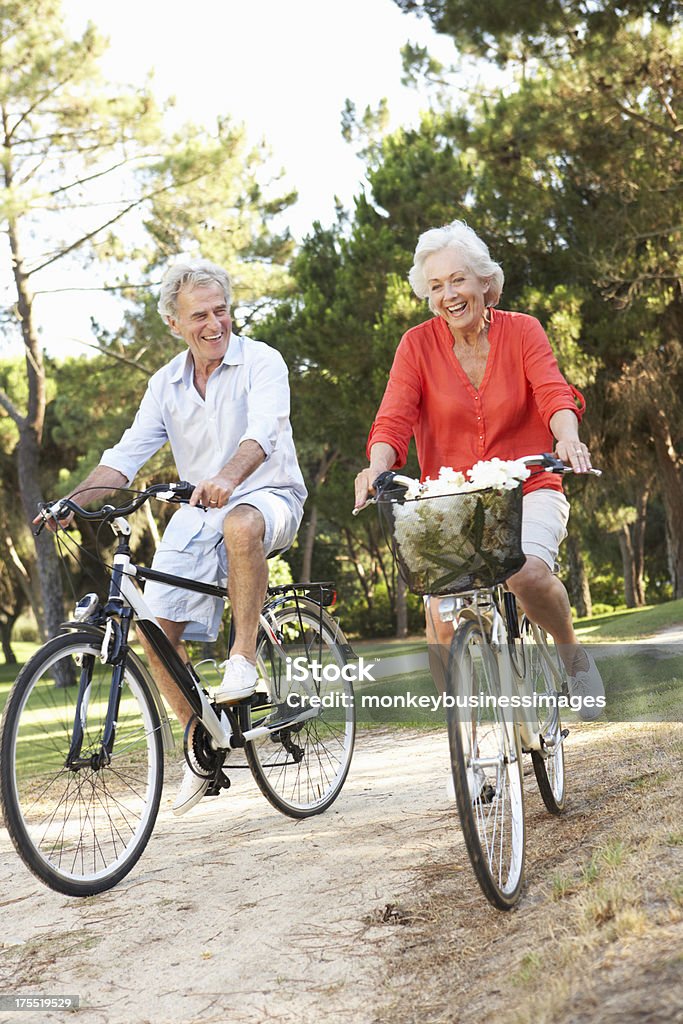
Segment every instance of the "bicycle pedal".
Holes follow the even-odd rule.
[[[218,796],[223,789],[229,789],[231,785],[231,781],[221,769],[211,783],[204,796]]]

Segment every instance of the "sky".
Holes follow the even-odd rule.
[[[153,70],[152,88],[160,101],[175,96],[175,120],[211,124],[218,115],[229,115],[235,121],[244,123],[253,142],[264,139],[272,150],[273,167],[286,170],[286,183],[299,191],[299,202],[286,216],[295,239],[300,240],[316,218],[326,224],[333,220],[335,195],[348,207],[361,187],[363,168],[353,149],[341,138],[340,117],[347,96],[361,110],[387,96],[392,127],[416,122],[428,98],[401,84],[401,46],[408,41],[426,45],[441,61],[452,63],[456,55],[452,41],[435,34],[428,20],[403,14],[391,0],[345,0],[335,3],[316,0],[206,0],[193,15],[191,5],[146,3],[142,0],[119,0],[111,5],[87,0],[63,0],[65,23],[70,33],[79,34],[90,19],[111,43],[101,65],[108,80],[141,86]],[[35,308],[47,349],[54,354],[85,352],[81,340],[95,340],[90,329],[90,312],[109,329],[118,325],[121,313],[115,300],[95,292],[70,290],[51,295],[38,295]],[[98,270],[93,268],[54,272],[40,281],[40,288],[93,288]]]

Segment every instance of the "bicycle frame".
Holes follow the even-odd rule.
[[[116,517],[110,524],[120,540],[113,559],[113,566],[108,598],[100,616],[106,623],[101,645],[101,660],[113,665],[112,684],[102,747],[102,758],[110,757],[113,744],[125,658],[135,656],[127,646],[129,626],[134,617],[137,626],[164,665],[195,714],[206,730],[215,749],[230,749],[272,732],[269,725],[246,728],[247,720],[238,707],[215,712],[199,678],[190,664],[182,660],[147,605],[135,579],[146,579],[202,593],[225,600],[228,596],[225,588],[202,583],[136,565],[132,560],[128,539],[132,530],[124,517]],[[316,610],[322,624],[323,605],[297,593],[297,587],[274,588],[269,594],[280,592],[280,597],[265,606],[260,616],[260,623],[271,643],[271,648],[282,660],[286,657],[283,646],[268,617],[274,609],[287,600],[287,591],[291,589],[296,596],[296,605]],[[164,723],[164,741],[166,749],[172,742],[169,723],[157,685],[150,673],[144,673]],[[310,706],[287,719],[287,725],[293,726],[318,716],[321,712],[314,706]],[[69,758],[77,765],[81,739],[77,719]],[[313,686],[303,679],[303,686],[310,698],[316,694]],[[88,623],[76,621],[64,624],[66,628],[87,627]],[[313,588],[304,584],[300,588],[306,595]],[[85,695],[79,694],[78,708]]]
[[[524,715],[524,700],[533,701],[533,694],[526,677],[525,664],[526,655],[519,631],[517,619],[517,606],[515,596],[499,586],[494,588],[442,599],[441,616],[453,614],[452,623],[455,630],[461,619],[475,619],[488,639],[498,665],[501,695],[506,698],[514,713],[513,719],[519,730],[521,744],[524,750],[544,753],[547,749],[547,742],[535,726],[539,717]],[[553,676],[559,692],[562,680],[556,668],[548,657],[545,645],[537,642],[537,649]],[[530,622],[532,634],[538,641],[537,627]],[[443,608],[443,601],[453,600],[452,608]],[[523,660],[519,666],[514,663],[518,655]]]

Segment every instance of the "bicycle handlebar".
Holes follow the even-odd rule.
[[[420,481],[391,471],[386,471],[378,476],[373,483],[376,495],[368,498],[362,506],[353,509],[352,514],[357,515],[368,506],[377,502],[377,497],[381,496],[388,488],[395,484],[405,489]],[[557,474],[568,474],[574,472],[573,468],[551,453],[543,453],[538,455],[523,457],[515,461],[523,462],[527,467],[536,466],[541,467],[546,471]],[[590,475],[601,476],[603,471],[592,468],[587,471]]]
[[[186,481],[178,481],[152,485],[126,504],[120,506],[104,505],[98,510],[90,512],[77,503],[73,498],[64,498],[52,503],[41,503],[39,510],[42,520],[33,532],[37,537],[49,521],[64,519],[71,513],[90,521],[105,521],[119,516],[126,517],[138,509],[148,500],[153,497],[162,501],[181,504],[187,504],[196,486]]]

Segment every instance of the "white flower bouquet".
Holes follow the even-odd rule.
[[[392,518],[395,557],[408,586],[413,592],[425,594],[455,593],[501,583],[525,563],[521,548],[521,482],[528,477],[529,471],[522,461],[493,460],[478,463],[466,475],[443,466],[436,480],[428,479],[406,491],[404,504],[395,500],[386,503],[383,512]]]

